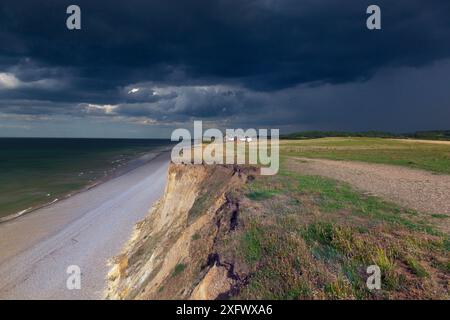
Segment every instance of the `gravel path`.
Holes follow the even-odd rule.
[[[149,162],[121,176],[110,180],[91,189],[11,221],[0,224],[0,299],[100,299],[106,286],[107,264],[108,259],[118,254],[125,242],[129,239],[134,225],[146,216],[150,207],[162,194],[164,189],[170,157],[170,153],[164,153]],[[68,278],[67,267],[75,264],[81,268],[81,290],[68,290],[66,284]]]
[[[450,214],[450,175],[440,175],[421,170],[412,169],[404,167],[398,166],[348,161],[338,161],[321,159],[291,158],[288,165],[305,174],[324,176],[349,183],[357,189],[365,192],[422,212],[438,214]]]

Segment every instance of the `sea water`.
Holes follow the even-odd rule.
[[[135,159],[151,159],[143,155],[159,152],[170,147],[170,141],[154,139],[74,139],[44,138],[0,138],[0,221],[12,215],[20,215],[40,206],[51,203],[94,185],[115,175],[125,172],[127,168],[144,163]]]

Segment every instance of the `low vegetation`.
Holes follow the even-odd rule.
[[[309,139],[331,137],[356,137],[379,138],[421,139],[430,140],[450,140],[450,130],[437,130],[433,131],[419,131],[412,133],[395,133],[380,131],[351,132],[333,131],[309,131],[297,132],[285,135],[280,138],[285,139]]]
[[[450,173],[450,145],[368,138],[328,138],[322,139],[295,141],[282,141],[280,152],[283,160],[280,172],[275,176],[257,176],[238,191],[240,207],[238,227],[234,232],[217,241],[219,254],[244,281],[232,297],[236,299],[424,299],[449,298],[450,271],[448,262],[450,257],[449,237],[432,223],[447,221],[447,216],[439,214],[428,215],[387,202],[377,197],[363,194],[344,183],[318,176],[304,175],[296,170],[296,166],[288,165],[291,156],[316,157],[340,160],[352,160],[401,165],[429,170],[441,173]],[[367,268],[376,264],[381,270],[381,290],[369,290],[366,283],[368,277]]]
[[[180,263],[176,265],[173,271],[172,276],[173,277],[175,277],[182,273],[185,270],[186,266],[186,265],[182,263]]]
[[[117,265],[118,275],[113,273],[116,283],[112,286],[111,295],[124,298],[199,299],[449,299],[450,271],[450,238],[443,227],[450,222],[447,214],[427,214],[411,210],[355,190],[348,184],[322,177],[305,175],[293,162],[292,155],[337,158],[375,162],[410,161],[421,167],[444,173],[449,154],[446,147],[432,144],[420,145],[414,150],[414,143],[375,139],[335,138],[310,141],[284,141],[281,147],[282,162],[279,174],[272,176],[259,176],[255,167],[241,166],[173,165],[169,171],[176,175],[169,186],[169,193],[141,226],[139,235],[124,258]],[[377,265],[381,272],[381,289],[368,289],[368,266]],[[433,153],[427,156],[426,149]]]
[[[248,285],[242,287],[236,298],[243,299],[349,299],[448,298],[448,288],[450,277],[448,262],[449,255],[448,236],[441,233],[428,223],[426,217],[420,213],[405,209],[373,197],[363,195],[355,191],[348,185],[320,177],[303,176],[299,173],[285,170],[277,176],[260,177],[246,185],[245,198],[241,203],[241,223],[238,229],[238,240],[230,242],[225,250],[232,251],[240,270],[246,270],[249,275]],[[382,277],[382,290],[369,290],[366,285],[367,275],[366,268],[371,265],[380,266]]]
[[[397,165],[432,171],[438,173],[450,174],[450,143],[434,143],[403,140],[382,139],[376,138],[325,138],[321,139],[299,140],[281,140],[280,151],[283,155],[312,158],[321,158],[335,160],[348,160]]]

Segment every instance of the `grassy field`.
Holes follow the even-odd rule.
[[[450,174],[450,143],[443,142],[439,143],[435,143],[407,140],[399,140],[375,138],[320,138],[322,139],[299,140],[282,140],[280,143],[280,154],[287,156],[294,156],[316,158],[322,158],[336,160],[349,160],[398,165],[428,170],[438,173]]]
[[[281,141],[280,154],[282,159],[280,173],[275,176],[260,176],[246,185],[240,205],[240,223],[238,240],[231,241],[226,251],[233,251],[238,265],[250,275],[248,284],[239,291],[238,299],[449,299],[450,271],[450,237],[439,228],[439,224],[448,223],[449,216],[427,214],[408,209],[373,196],[366,195],[354,189],[350,185],[319,176],[305,176],[289,163],[289,156],[349,160],[398,165],[423,169],[439,173],[450,173],[450,144],[440,144],[372,138],[325,138],[321,139]],[[382,273],[381,290],[369,290],[366,285],[367,269],[371,265],[378,265]]]
[[[450,244],[449,236],[440,232],[433,223],[438,222],[427,215],[386,202],[376,197],[363,195],[347,184],[316,176],[305,176],[283,166],[278,176],[260,176],[246,186],[244,199],[241,203],[239,238],[226,250],[236,250],[235,254],[251,275],[247,286],[243,287],[237,298],[250,299],[410,299],[449,298],[448,289],[450,278],[450,266],[449,262]],[[366,270],[369,265],[379,265],[382,275],[382,290],[368,290],[366,284],[367,275]]]
[[[283,141],[280,148],[281,166],[278,175],[260,176],[254,166],[233,167],[211,166],[187,215],[187,226],[193,226],[202,221],[210,221],[192,233],[189,256],[174,267],[169,280],[162,284],[159,293],[171,298],[187,283],[196,284],[205,276],[206,264],[226,271],[227,280],[234,284],[222,297],[236,299],[449,299],[450,273],[450,237],[443,227],[450,223],[448,214],[428,214],[412,210],[356,190],[351,185],[324,177],[307,175],[289,156],[318,157],[394,164],[430,170],[441,173],[448,172],[449,145],[364,138],[327,138],[301,141]],[[381,271],[381,290],[369,290],[366,283],[369,276],[367,267],[377,265]],[[218,280],[211,281],[215,286],[223,280],[218,276]],[[246,178],[238,183],[236,178],[242,175]],[[210,211],[217,205],[217,211]]]

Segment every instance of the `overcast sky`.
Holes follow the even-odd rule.
[[[302,130],[385,130],[399,132],[433,129],[450,129],[450,0],[347,1],[311,0],[130,0],[124,1],[0,0],[0,136],[111,137],[168,137],[174,128],[192,126],[193,120],[205,120],[205,125],[223,128],[279,128],[283,132]],[[66,28],[66,7],[77,3],[81,8],[82,30],[71,31]],[[382,30],[371,31],[366,28],[366,9],[372,3],[381,7]]]

